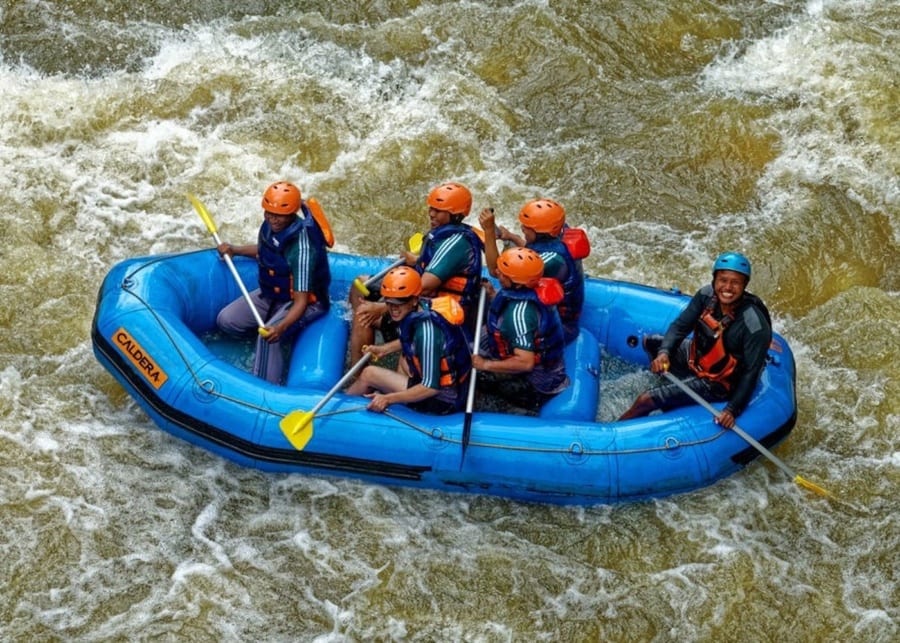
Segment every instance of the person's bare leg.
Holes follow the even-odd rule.
[[[356,381],[347,388],[345,392],[349,395],[364,395],[375,390],[385,393],[391,393],[407,389],[408,377],[396,371],[377,366],[368,366],[363,369]]]
[[[352,313],[350,339],[350,363],[355,364],[361,359],[364,346],[372,344],[375,338],[375,330],[380,324],[382,303],[368,301],[356,288],[351,286],[348,298]],[[367,275],[360,275],[359,279],[364,282]]]
[[[359,374],[356,380],[351,383],[345,390],[345,393],[349,395],[363,395],[372,391],[369,381],[368,370],[381,367],[366,366]]]
[[[645,416],[652,412],[656,407],[655,403],[648,393],[645,392],[640,394],[631,407],[619,417],[619,421]]]
[[[355,286],[351,286],[348,296],[348,300],[352,310],[355,311],[361,301],[366,301],[365,297]],[[368,275],[361,275],[356,279],[364,282],[367,276]]]
[[[362,358],[364,346],[370,345],[374,342],[375,336],[375,328],[364,323],[355,315],[351,324],[350,343],[350,360],[351,364],[355,364]]]

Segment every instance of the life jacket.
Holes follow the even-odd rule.
[[[442,284],[436,295],[440,296],[447,295],[455,297],[466,310],[471,310],[478,300],[481,284],[483,243],[470,226],[460,223],[449,223],[432,230],[426,235],[422,250],[416,265],[416,270],[423,275],[442,242],[455,234],[462,233],[472,248],[471,259],[463,272],[448,279]]]
[[[717,296],[711,295],[708,300],[694,329],[694,338],[689,347],[688,366],[697,376],[720,384],[728,391],[731,386],[731,377],[739,364],[738,358],[727,352],[724,341],[725,332],[735,319],[729,315],[723,315],[720,319],[716,319],[714,312],[718,304]],[[771,318],[768,310],[759,298],[754,295],[745,292],[743,296],[748,302],[761,310],[771,326]]]
[[[400,322],[399,329],[402,354],[406,361],[412,377],[421,380],[422,376],[421,362],[413,341],[417,325],[430,321],[439,328],[443,337],[443,344],[441,348],[440,379],[440,387],[461,387],[468,378],[471,371],[471,352],[461,326],[450,322],[441,314],[431,308],[426,299],[421,299],[423,309],[409,314]]]
[[[325,214],[323,209],[315,197],[310,197],[305,203],[308,207],[312,215],[322,232],[325,243],[328,248],[332,248],[335,242],[334,235],[330,223]]]
[[[509,342],[501,333],[503,315],[507,306],[516,301],[524,300],[533,302],[537,308],[539,323],[534,343],[536,363],[548,367],[552,367],[563,359],[565,345],[563,327],[558,313],[555,307],[544,304],[535,291],[529,288],[509,289],[503,288],[495,295],[488,312],[487,323],[488,335],[491,357],[495,359],[505,359],[511,356],[514,351]]]
[[[566,267],[566,277],[561,281],[564,293],[564,298],[557,306],[560,317],[564,322],[577,321],[580,317],[584,301],[584,276],[581,262],[574,259],[568,247],[561,239],[544,235],[527,246],[541,255],[550,254],[557,254],[564,260]]]
[[[564,225],[560,238],[568,250],[572,258],[580,264],[581,260],[589,255],[591,250],[590,242],[584,229],[571,227]]]
[[[313,289],[310,295],[310,304],[320,300],[328,308],[328,290],[331,278],[326,252],[326,242],[322,230],[310,212],[305,202],[301,205],[303,216],[297,216],[289,226],[276,234],[266,220],[261,226],[258,237],[259,286],[264,297],[279,301],[290,301],[293,288],[293,276],[285,254],[286,250],[303,234],[307,235],[310,241],[317,249],[318,260],[310,280]]]

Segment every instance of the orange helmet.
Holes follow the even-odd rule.
[[[416,270],[408,266],[399,266],[389,271],[384,278],[381,285],[380,292],[385,301],[390,302],[393,300],[405,300],[410,297],[419,295],[422,288],[421,277]]]
[[[565,219],[565,211],[562,205],[550,199],[541,198],[530,201],[523,206],[519,214],[519,220],[522,225],[532,229],[536,232],[549,234],[553,236],[558,236],[562,229]]]
[[[289,182],[279,181],[269,186],[264,193],[262,200],[262,208],[268,212],[281,215],[289,215],[294,214],[301,208],[301,192],[295,185]]]
[[[500,256],[497,262],[497,269],[514,283],[534,288],[543,275],[544,267],[544,262],[538,253],[528,248],[513,247],[504,251]]]
[[[470,211],[472,203],[472,196],[470,191],[464,185],[454,182],[448,182],[437,186],[432,189],[427,198],[427,205],[438,210],[449,212],[450,214],[464,217],[468,215]]]

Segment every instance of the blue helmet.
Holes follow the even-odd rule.
[[[735,252],[724,252],[717,257],[712,270],[713,274],[720,270],[729,270],[746,275],[748,282],[751,276],[751,265],[749,260],[742,254]]]

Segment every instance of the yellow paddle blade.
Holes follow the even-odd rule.
[[[215,235],[217,231],[215,223],[203,203],[198,198],[191,194],[186,195],[190,201],[210,232]]]
[[[285,436],[296,450],[303,450],[313,436],[313,428],[312,424],[313,416],[313,412],[297,411],[293,411],[280,420],[279,426]]]
[[[834,498],[832,494],[820,486],[816,484],[804,479],[800,475],[796,475],[794,479],[795,483],[823,497]]]
[[[353,282],[353,286],[365,297],[369,296],[370,292],[367,286],[357,277]]]
[[[408,247],[411,252],[418,254],[423,244],[423,236],[421,232],[417,232],[411,236],[408,241]]]

